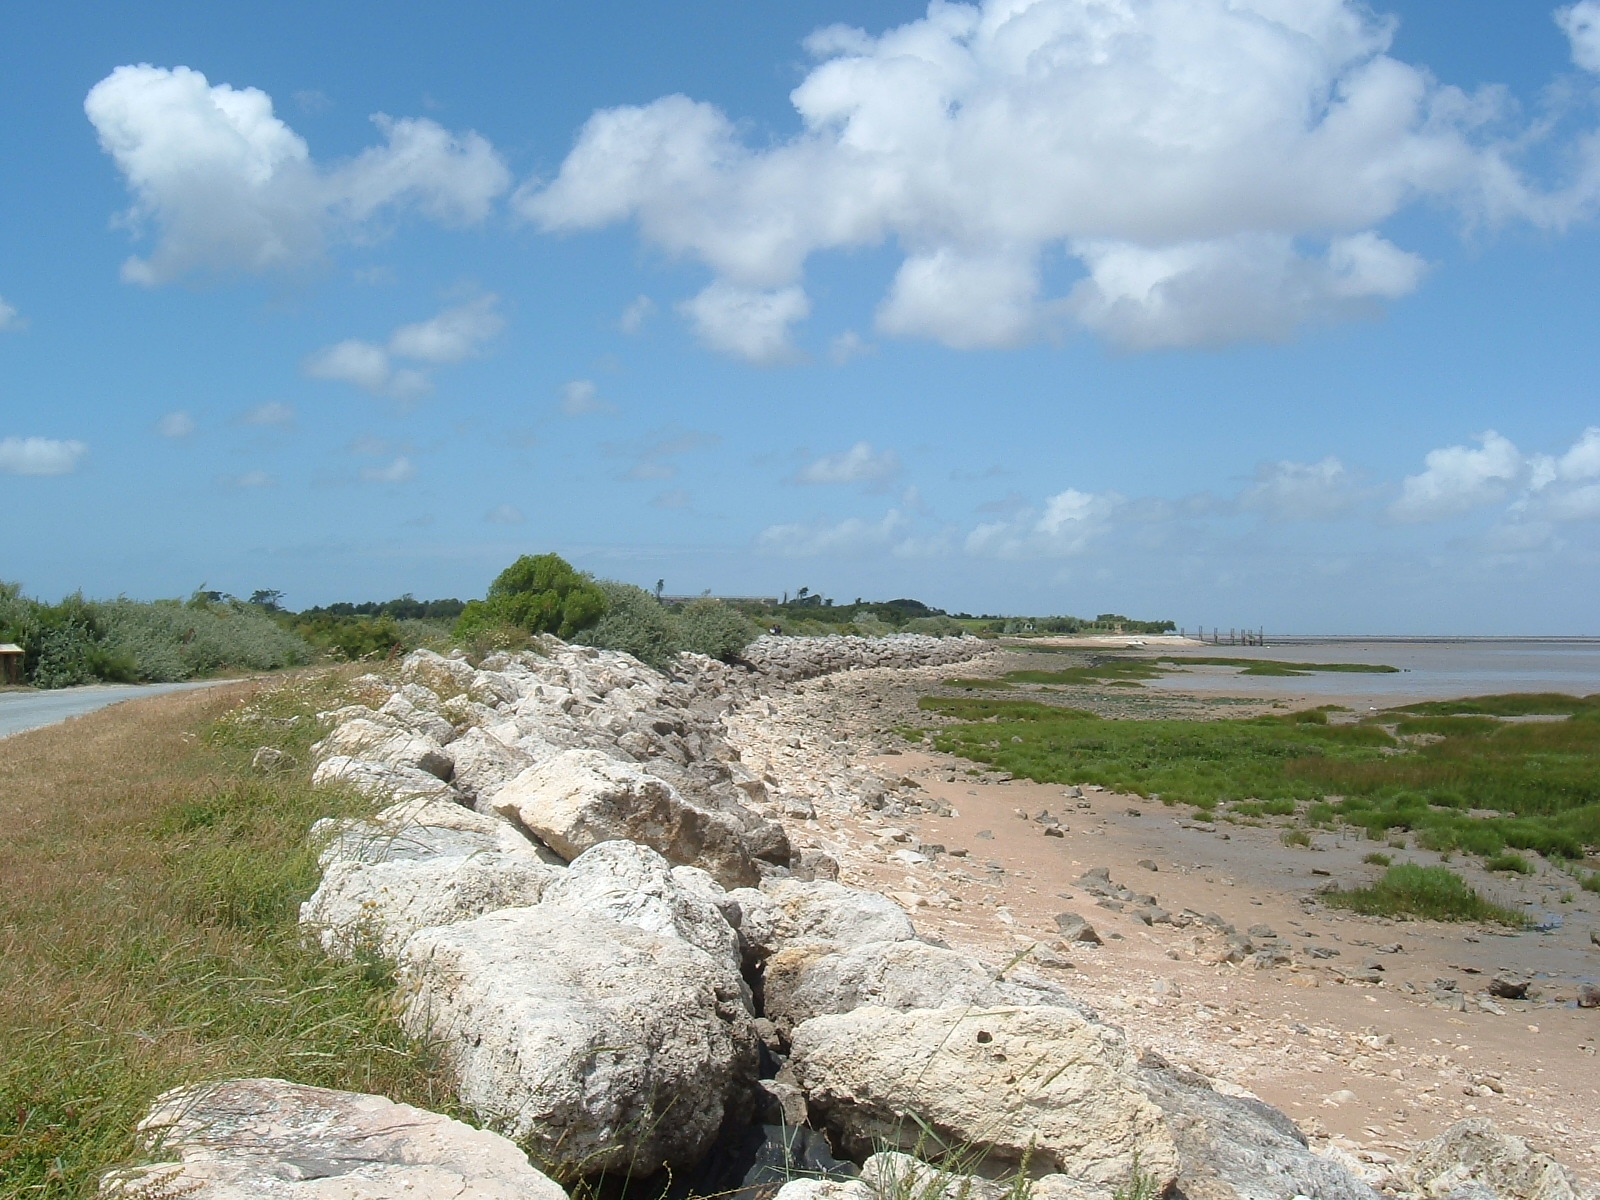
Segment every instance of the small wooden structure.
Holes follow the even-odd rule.
[[[24,651],[20,646],[8,643],[0,645],[0,684],[20,685],[23,681]]]

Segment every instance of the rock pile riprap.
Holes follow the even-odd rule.
[[[315,748],[315,780],[355,786],[378,804],[369,820],[320,823],[323,878],[300,918],[331,955],[376,955],[396,963],[405,1027],[440,1048],[463,1104],[491,1133],[382,1100],[264,1080],[234,1081],[164,1099],[146,1123],[182,1161],[106,1178],[108,1194],[156,1187],[209,1200],[305,1195],[497,1198],[553,1195],[555,1179],[646,1177],[669,1168],[682,1180],[755,1140],[757,1167],[720,1185],[776,1188],[800,1157],[822,1178],[787,1183],[780,1200],[864,1200],[901,1194],[942,1145],[983,1178],[949,1180],[950,1195],[999,1196],[989,1179],[1025,1168],[1039,1200],[1103,1200],[1141,1188],[1199,1198],[1369,1200],[1377,1194],[1337,1161],[1314,1153],[1287,1116],[1147,1055],[1053,982],[921,940],[906,910],[889,897],[844,885],[811,817],[820,805],[888,811],[921,803],[913,786],[849,768],[845,749],[802,736],[795,690],[826,688],[831,670],[931,670],[982,651],[977,639],[761,639],[749,651],[755,671],[685,654],[663,673],[622,654],[544,640],[535,651],[469,661],[417,651],[392,674],[359,677]],[[1474,1185],[1471,1168],[1430,1163],[1428,1178]]]

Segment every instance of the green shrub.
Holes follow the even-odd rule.
[[[1379,852],[1372,852],[1363,856],[1362,862],[1366,864],[1387,867],[1391,865],[1393,860],[1391,856],[1387,854]]]
[[[1520,913],[1485,899],[1456,874],[1445,867],[1402,864],[1390,867],[1378,882],[1369,887],[1325,893],[1322,898],[1325,904],[1369,915],[1393,917],[1411,917],[1444,921],[1484,921],[1520,928],[1527,923]]]
[[[1283,845],[1290,847],[1310,847],[1311,839],[1307,831],[1296,829],[1282,831],[1279,838]]]
[[[676,616],[681,649],[724,660],[738,656],[760,633],[754,624],[741,613],[716,599],[702,598],[690,602]]]
[[[471,640],[490,627],[510,625],[530,633],[553,633],[565,640],[597,623],[607,609],[607,596],[589,574],[577,571],[561,557],[553,553],[534,556],[523,555],[495,578],[484,601],[468,601],[456,623],[455,634],[461,640]]]
[[[634,585],[611,581],[602,581],[597,585],[606,604],[604,614],[593,626],[581,632],[574,640],[600,648],[625,652],[652,666],[664,667],[681,648],[680,634],[673,617],[652,594]]]
[[[1600,871],[1591,871],[1588,875],[1581,880],[1581,887],[1586,891],[1593,893],[1600,893]]]
[[[261,607],[237,601],[211,601],[198,594],[185,603],[173,599],[144,603],[121,599],[95,605],[108,645],[131,662],[133,679],[162,682],[186,679],[230,669],[271,670],[308,663],[312,651],[304,639],[279,624]]]

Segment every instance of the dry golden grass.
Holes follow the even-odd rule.
[[[302,676],[283,687],[244,683],[135,701],[0,741],[0,1197],[80,1197],[92,1195],[102,1169],[138,1153],[131,1130],[154,1096],[172,1086],[207,1079],[274,1074],[306,1083],[373,1091],[436,1109],[453,1110],[448,1088],[431,1055],[407,1043],[393,1021],[388,973],[376,964],[335,964],[304,944],[295,925],[297,905],[314,886],[318,872],[306,835],[316,817],[360,810],[354,797],[311,791],[303,768],[265,779],[249,774],[248,757],[257,744],[283,745],[302,761],[317,731],[307,715],[331,701],[339,682],[325,674]],[[251,725],[225,718],[247,700],[280,719]]]

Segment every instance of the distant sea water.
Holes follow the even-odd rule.
[[[1227,646],[1186,648],[1173,654],[1303,662],[1386,664],[1400,669],[1395,673],[1319,673],[1295,677],[1247,676],[1232,668],[1195,666],[1150,682],[1147,686],[1182,692],[1380,708],[1406,702],[1512,692],[1558,692],[1582,696],[1600,693],[1600,638],[1440,638],[1303,636],[1269,637],[1265,647]]]

